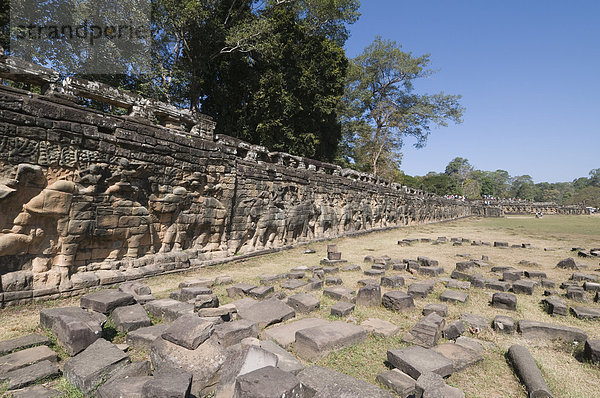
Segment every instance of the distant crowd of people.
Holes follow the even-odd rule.
[[[465,196],[457,195],[444,195],[444,198],[449,199],[465,201],[466,199],[466,197]]]

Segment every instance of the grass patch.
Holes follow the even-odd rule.
[[[55,389],[61,392],[61,398],[85,398],[85,395],[77,388],[70,383],[65,377],[61,377],[54,386]]]

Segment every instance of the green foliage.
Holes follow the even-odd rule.
[[[58,381],[54,388],[61,392],[61,397],[66,398],[84,398],[85,396],[81,391],[74,386],[64,377],[58,379]]]
[[[600,187],[591,185],[576,192],[567,202],[567,204],[573,204],[582,205],[588,207],[600,208]]]
[[[359,169],[381,175],[399,167],[401,159],[401,148],[406,137],[412,137],[416,139],[415,147],[421,147],[425,145],[432,126],[446,126],[449,121],[460,123],[464,108],[459,104],[460,96],[440,94],[429,95],[415,94],[413,84],[416,79],[428,77],[434,72],[429,67],[429,55],[415,57],[409,52],[402,51],[401,46],[395,42],[378,37],[357,57],[351,60],[347,81],[342,112],[342,120],[344,127],[344,139],[351,150],[347,157],[352,158]]]

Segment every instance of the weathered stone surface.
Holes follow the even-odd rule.
[[[459,320],[456,321],[448,325],[444,330],[444,337],[449,340],[454,340],[456,339],[466,332],[466,329],[463,321]]]
[[[264,338],[273,340],[283,348],[289,348],[296,340],[296,332],[301,330],[319,326],[323,326],[329,324],[329,322],[323,319],[317,318],[305,318],[282,325],[273,326],[264,330],[262,334]]]
[[[226,359],[226,355],[224,349],[218,344],[214,338],[209,339],[194,350],[189,350],[166,340],[161,337],[155,340],[151,346],[150,357],[154,368],[159,370],[164,369],[179,369],[192,374],[192,382],[191,393],[197,396],[201,396],[206,395],[214,391],[218,382],[219,372]]]
[[[310,366],[298,374],[298,378],[307,390],[307,397],[312,396],[320,398],[334,397],[345,398],[355,397],[384,398],[393,398],[392,394],[374,385],[330,369],[317,366]]]
[[[263,328],[273,324],[283,322],[294,317],[296,312],[290,307],[281,301],[273,298],[256,303],[248,308],[238,309],[238,313],[240,317],[254,322],[258,324],[259,328]]]
[[[518,294],[522,294],[533,295],[535,287],[535,283],[533,281],[523,280],[518,280],[513,283],[512,288],[513,292]]]
[[[259,286],[249,291],[248,294],[250,296],[257,299],[263,299],[267,297],[274,292],[274,287],[272,286]]]
[[[282,289],[293,290],[294,290],[298,289],[307,285],[307,282],[302,280],[294,279],[290,279],[281,283],[280,285]]]
[[[40,325],[51,330],[55,335],[59,344],[66,350],[69,355],[74,355],[80,352],[99,338],[102,332],[102,326],[107,320],[106,316],[100,313],[85,310],[78,307],[64,307],[62,308],[45,309],[40,312]]]
[[[233,346],[227,350],[227,358],[220,372],[219,383],[215,394],[215,398],[233,397],[237,378],[253,371],[269,366],[276,367],[278,363],[278,357],[274,354],[265,350],[258,346]]]
[[[556,267],[562,269],[575,269],[575,270],[579,269],[573,258],[569,258],[559,261],[559,262]]]
[[[444,271],[443,267],[427,267],[421,266],[418,270],[418,274],[432,277],[436,277],[443,273],[444,273]]]
[[[336,276],[330,276],[325,278],[325,285],[330,286],[341,285],[343,284],[343,280],[340,277]]]
[[[446,290],[440,295],[440,299],[441,301],[450,302],[454,302],[465,303],[468,299],[469,295],[467,293],[458,291],[450,290]]]
[[[43,361],[47,360],[52,362],[56,362],[58,357],[56,353],[46,346],[37,346],[14,352],[0,357],[0,375]]]
[[[248,294],[251,290],[257,287],[257,286],[245,283],[238,283],[227,288],[226,290],[228,297],[232,298],[243,297]]]
[[[355,264],[351,264],[347,266],[346,266],[341,269],[341,271],[345,272],[360,271],[362,270],[360,266],[360,265]]]
[[[407,332],[403,335],[403,340],[426,347],[431,347],[435,345],[441,336],[445,323],[444,319],[435,313],[431,313],[420,320]]]
[[[525,320],[518,321],[518,329],[524,338],[531,339],[561,340],[569,342],[584,342],[587,338],[587,334],[582,330],[577,328],[540,322]]]
[[[503,272],[503,281],[512,282],[520,280],[522,275],[523,275],[523,271],[517,270],[508,270]]]
[[[578,286],[571,286],[567,287],[567,292],[566,294],[567,298],[571,299],[571,300],[583,302],[587,301],[587,299],[585,295],[585,292],[583,288]]]
[[[309,313],[318,310],[320,307],[320,301],[311,294],[305,293],[293,295],[288,298],[287,304],[291,307],[298,313]]]
[[[369,318],[360,324],[366,331],[373,334],[377,336],[386,337],[390,337],[395,335],[399,333],[400,329],[399,327],[388,321],[383,320],[376,318]]]
[[[48,360],[44,360],[0,375],[0,382],[7,381],[6,389],[11,390],[26,387],[39,381],[55,377],[61,372],[56,364]]]
[[[442,355],[453,363],[453,372],[457,372],[465,369],[483,360],[483,356],[479,353],[475,351],[458,344],[450,343],[445,343],[433,347],[432,350]]]
[[[365,306],[369,307],[372,306],[379,306],[381,303],[381,286],[372,284],[367,284],[359,289],[356,298],[356,305]]]
[[[340,301],[332,306],[330,310],[330,312],[332,316],[343,317],[347,316],[353,311],[355,307],[354,304],[342,301]]]
[[[446,317],[448,312],[448,308],[447,305],[439,303],[432,303],[434,304],[429,304],[425,306],[422,312],[423,315],[426,316],[432,313],[436,313],[440,316],[442,317]]]
[[[496,308],[498,308],[516,311],[517,302],[517,298],[514,294],[506,293],[493,293],[492,298],[491,305]]]
[[[36,346],[43,345],[49,345],[50,341],[48,337],[37,334],[31,334],[19,337],[13,339],[0,341],[0,355],[4,355],[14,351],[16,351]]]
[[[467,281],[463,281],[452,279],[451,279],[447,282],[446,286],[451,289],[458,289],[469,290],[471,287],[471,282]]]
[[[54,389],[48,388],[41,385],[36,385],[21,389],[10,391],[10,397],[13,398],[57,398],[62,396],[62,393]]]
[[[300,357],[311,360],[319,358],[326,355],[334,349],[354,344],[362,341],[366,339],[366,331],[362,327],[345,322],[335,321],[322,325],[296,331],[296,340],[294,344],[294,349]]]
[[[530,397],[542,397],[552,398],[553,396],[534,360],[529,351],[526,347],[519,345],[512,345],[508,351],[508,357],[512,363],[515,370],[521,380],[526,387]]]
[[[144,307],[149,314],[166,322],[171,322],[185,314],[194,314],[194,304],[180,302],[166,297],[165,299],[155,300],[149,302],[144,305]]]
[[[192,314],[184,315],[175,320],[162,334],[162,338],[190,350],[194,350],[211,336],[214,331],[213,323],[202,320],[198,317]]]
[[[542,302],[546,308],[548,312],[552,315],[559,315],[566,316],[568,313],[568,307],[565,301],[557,296],[552,295],[542,300]]]
[[[202,295],[209,295],[213,293],[211,289],[207,287],[203,286],[194,286],[192,287],[186,287],[174,292],[170,293],[170,298],[180,301],[184,301],[186,302],[191,300],[195,300],[197,296]]]
[[[464,322],[467,327],[476,329],[482,331],[490,328],[491,322],[482,316],[474,314],[466,313],[461,313],[460,320]]]
[[[179,283],[179,288],[181,289],[185,288],[198,287],[204,287],[209,288],[213,286],[214,282],[212,279],[206,278],[196,278],[194,279],[190,279]]]
[[[414,307],[414,301],[412,297],[408,294],[404,292],[398,291],[392,291],[384,294],[382,298],[382,305],[386,308],[393,311],[401,311],[409,309]]]
[[[600,318],[600,309],[596,308],[590,307],[575,306],[570,309],[573,315],[579,319],[585,319],[596,320]]]
[[[294,356],[284,349],[272,341],[269,340],[265,341],[261,341],[259,346],[263,349],[276,355],[278,359],[277,363],[277,367],[282,370],[296,375],[305,368],[303,364],[299,361]]]
[[[305,388],[293,374],[286,372],[272,366],[267,366],[240,376],[236,380],[233,398],[283,397],[290,398],[305,398]]]
[[[106,289],[87,294],[81,297],[80,302],[81,308],[88,309],[105,314],[109,314],[117,307],[134,304],[134,299],[132,295],[113,289]]]
[[[126,333],[143,327],[147,327],[152,325],[151,321],[147,314],[145,309],[139,304],[129,305],[130,306],[119,307],[114,310],[111,315],[111,319],[115,325],[117,330],[122,333]]]
[[[589,339],[585,341],[584,351],[584,355],[587,360],[597,363],[600,362],[600,339]]]
[[[463,336],[461,336],[456,339],[455,343],[464,347],[472,350],[480,354],[483,354],[484,350],[483,345],[477,339]]]
[[[363,271],[364,275],[375,277],[381,277],[385,275],[385,271],[384,270],[372,269],[371,269]]]
[[[83,351],[74,357],[65,362],[63,372],[68,381],[86,394],[91,392],[102,383],[125,367],[129,362],[129,357],[113,344],[103,339],[98,339]]]
[[[355,291],[350,289],[338,286],[335,286],[324,289],[323,294],[326,296],[339,301],[354,302],[356,298],[355,297]]]
[[[258,338],[258,325],[252,321],[243,319],[231,322],[228,322],[215,326],[214,333],[216,343],[225,348],[239,343],[244,339],[249,337]]]
[[[393,369],[378,374],[376,380],[385,386],[390,389],[401,397],[407,397],[415,393],[416,387],[416,381],[409,376],[403,372],[397,369]]]
[[[185,398],[190,395],[192,379],[193,375],[180,369],[162,368],[155,372],[153,377],[143,385],[142,392],[144,398],[155,398],[170,397]]]
[[[463,392],[454,387],[447,385],[441,376],[432,372],[423,372],[416,381],[416,392],[418,396],[425,398],[435,398],[439,397],[450,398],[464,398],[465,396]]]
[[[405,282],[404,278],[402,276],[396,275],[393,275],[389,276],[383,276],[381,279],[381,286],[383,286],[391,288],[396,288],[404,286]]]
[[[509,290],[511,286],[510,283],[502,281],[494,280],[486,280],[485,283],[485,288],[498,291],[505,292]]]
[[[444,377],[449,376],[453,370],[453,366],[452,362],[440,354],[432,350],[418,346],[413,346],[403,349],[395,349],[387,351],[387,358],[388,362],[401,371],[407,374],[414,379],[418,379],[421,374],[425,372],[432,372]]]
[[[146,397],[143,392],[144,386],[154,378],[147,376],[133,376],[135,377],[117,378],[111,381],[108,381],[104,384],[100,386],[96,392],[96,396],[99,398],[144,398]]]
[[[126,341],[130,346],[145,349],[149,349],[151,345],[156,339],[160,337],[169,326],[169,324],[157,324],[157,325],[140,328],[135,330],[128,333],[127,332]]]
[[[193,303],[195,312],[203,308],[215,308],[219,307],[219,300],[217,294],[211,294],[207,295],[200,295],[196,296]]]
[[[515,322],[513,318],[507,316],[497,315],[494,319],[493,324],[493,328],[498,332],[503,333],[510,334],[514,333],[515,329]]]
[[[433,290],[433,284],[429,283],[421,282],[410,284],[408,288],[408,293],[411,297],[416,298],[426,298]]]
[[[126,282],[121,284],[118,289],[121,292],[132,295],[136,303],[144,305],[147,302],[155,299],[151,293],[151,289],[140,282],[136,281]]]

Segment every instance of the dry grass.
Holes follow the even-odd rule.
[[[464,260],[457,254],[469,254],[471,258],[489,257],[490,266],[476,270],[485,276],[497,278],[501,275],[490,272],[491,266],[502,265],[524,269],[518,261],[527,260],[541,264],[536,269],[546,272],[548,277],[559,284],[570,276],[570,272],[554,268],[558,261],[574,255],[569,249],[578,246],[589,248],[600,246],[600,216],[545,216],[541,221],[531,217],[518,217],[503,219],[467,219],[449,223],[419,226],[320,243],[310,244],[317,254],[302,254],[304,247],[242,261],[210,267],[183,274],[176,274],[149,278],[145,282],[158,298],[167,297],[183,279],[197,277],[215,277],[219,275],[231,275],[235,281],[258,284],[260,274],[279,274],[297,266],[317,266],[325,251],[327,243],[335,243],[349,263],[363,264],[364,255],[388,255],[393,258],[415,258],[422,255],[439,260],[446,270],[443,276],[448,277],[456,262]],[[595,397],[600,389],[600,367],[579,361],[581,347],[537,341],[525,341],[517,335],[507,336],[488,331],[479,335],[485,346],[484,362],[450,377],[448,383],[462,389],[468,397],[526,397],[525,391],[507,363],[504,355],[509,346],[516,343],[524,344],[530,349],[556,397]],[[499,314],[507,315],[517,319],[530,319],[578,327],[586,331],[590,337],[600,337],[599,322],[579,320],[573,317],[553,317],[547,314],[540,305],[542,289],[538,287],[534,296],[519,295],[517,312],[494,309],[488,305],[493,291],[481,289],[470,289],[467,304],[449,304],[448,324],[454,321],[464,312],[479,314],[490,319]],[[322,359],[318,363],[373,383],[377,374],[386,369],[386,350],[403,346],[400,337],[387,339],[370,337],[366,342],[337,351]],[[41,307],[77,305],[77,298],[57,300],[53,302],[4,309],[0,313],[0,340],[36,330]],[[359,323],[370,317],[377,317],[394,323],[404,331],[413,326],[421,317],[421,311],[426,304],[438,302],[439,295],[444,289],[443,284],[437,284],[434,293],[426,299],[416,301],[416,310],[397,314],[382,308],[357,308],[348,321]],[[507,241],[511,244],[531,243],[532,248],[524,249],[464,245],[417,243],[405,248],[395,243],[402,238],[437,238],[438,236],[459,237],[490,242]],[[357,288],[359,280],[367,277],[360,272],[340,273],[346,287]],[[322,297],[321,310],[309,315],[330,318],[329,309],[335,301]],[[226,297],[224,285],[213,288],[223,304],[231,301]],[[592,274],[598,266],[598,259],[577,259],[587,265]],[[403,272],[387,272],[403,274],[408,281],[426,279]],[[135,353],[136,359],[144,359],[144,353]]]

